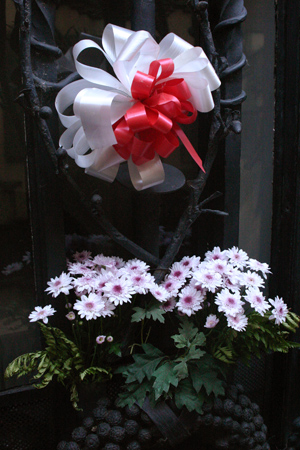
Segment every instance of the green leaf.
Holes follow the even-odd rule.
[[[141,384],[135,383],[126,387],[126,391],[119,394],[118,399],[118,405],[121,407],[127,406],[125,405],[131,406],[135,403],[138,403],[138,405],[142,406],[145,400],[147,393],[151,391],[152,387],[152,383],[146,380],[146,381]]]
[[[144,354],[136,354],[135,356],[134,354],[135,366],[137,371],[141,370],[144,375],[150,380],[155,370],[160,362],[164,359],[164,355],[158,357],[154,355]]]
[[[187,361],[195,359],[198,360],[203,357],[206,353],[206,352],[197,348],[193,345],[194,346],[191,346],[187,355],[186,358]]]
[[[165,318],[162,316],[167,312],[165,311],[155,304],[154,304],[150,306],[146,313],[146,317],[147,319],[151,319],[155,321],[160,321],[158,322],[163,323],[165,322]]]
[[[139,322],[145,319],[151,319],[155,321],[157,320],[163,324],[165,320],[163,316],[165,313],[165,311],[159,307],[156,303],[151,303],[145,308],[135,307],[132,309],[136,312],[132,315],[131,321],[134,322]]]
[[[123,356],[122,355],[122,353],[120,349],[121,348],[121,344],[116,342],[116,343],[113,342],[110,346],[108,353],[110,354],[114,354],[119,357]]]
[[[179,381],[175,373],[174,368],[174,362],[168,361],[164,363],[159,367],[157,368],[153,374],[154,379],[155,377],[155,383],[154,381],[153,386],[155,393],[155,401],[159,398],[163,392],[168,393],[169,389],[170,389],[170,385],[177,387]]]
[[[93,382],[96,379],[100,381],[103,377],[103,373],[104,374],[108,375],[109,373],[108,371],[102,368],[98,367],[92,367],[94,366],[90,367],[79,374],[80,378],[82,381],[88,376],[90,376]]]
[[[176,406],[180,409],[186,407],[190,411],[194,410],[200,414],[202,413],[202,406],[204,402],[205,398],[202,394],[198,394],[193,387],[191,382],[188,378],[180,382],[175,392],[174,398]]]
[[[174,335],[170,337],[174,340],[176,348],[187,348],[189,344],[189,342],[185,336],[180,334],[176,335]]]
[[[196,392],[199,393],[202,387],[204,387],[208,396],[212,393],[217,397],[219,395],[224,395],[225,392],[223,387],[222,380],[219,379],[216,371],[208,370],[205,368],[201,367],[201,364],[193,365],[192,364],[189,366],[189,370],[193,386]]]
[[[133,310],[136,311],[132,316],[131,318],[131,322],[139,322],[145,319],[146,317],[146,310],[142,308],[138,307],[134,307]]]
[[[183,379],[187,377],[188,375],[188,368],[187,364],[185,360],[182,360],[178,363],[180,364],[175,365],[174,370],[174,371],[179,379]],[[180,359],[178,358],[176,361],[177,361]]]
[[[191,342],[198,332],[198,328],[194,327],[193,323],[186,318],[184,318],[186,317],[182,318],[181,325],[179,329],[180,334],[184,336],[185,338]]]

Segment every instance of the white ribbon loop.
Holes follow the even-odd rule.
[[[152,61],[163,59],[172,59],[174,63],[174,71],[170,76],[158,82],[164,83],[170,80],[184,78],[192,96],[187,100],[200,112],[207,112],[213,109],[214,105],[211,91],[220,87],[220,81],[201,47],[194,47],[173,33],[169,34],[158,44],[146,30],[135,32],[110,24],[104,28],[102,40],[103,49],[92,40],[79,41],[74,47],[73,52],[76,68],[83,79],[72,83],[62,89],[57,96],[55,105],[62,123],[67,129],[61,136],[60,145],[65,148],[69,156],[90,175],[112,182],[116,177],[120,163],[126,161],[113,146],[118,144],[114,131],[116,124],[138,100],[131,97],[131,86],[137,71],[147,75]],[[140,165],[134,164],[130,156],[128,160],[129,173],[135,189],[140,190],[162,183],[164,179],[164,171],[159,155],[155,153],[155,158]],[[79,61],[80,54],[88,49],[94,49],[104,55],[113,68],[117,79],[100,68],[90,66]],[[73,112],[67,115],[66,110],[73,105]]]

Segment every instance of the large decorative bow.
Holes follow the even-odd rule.
[[[60,144],[81,168],[85,168],[85,172],[110,182],[115,179],[120,163],[127,160],[131,179],[135,189],[140,190],[162,183],[164,179],[164,172],[160,157],[167,157],[179,146],[179,138],[202,170],[202,161],[179,125],[194,122],[198,111],[205,112],[212,110],[214,106],[211,91],[219,87],[220,81],[202,49],[191,45],[173,33],[168,34],[158,45],[147,31],[135,32],[110,24],[104,29],[102,41],[103,49],[92,40],[82,40],[73,47],[73,52],[76,68],[82,79],[69,84],[60,91],[56,99],[56,107],[62,124],[67,128],[60,138]],[[113,68],[117,79],[101,69],[83,64],[77,59],[82,51],[92,48],[102,52]],[[74,115],[66,115],[65,110],[73,104]]]

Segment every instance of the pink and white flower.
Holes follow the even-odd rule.
[[[175,262],[171,267],[169,275],[169,279],[172,278],[174,278],[183,282],[185,282],[188,277],[190,277],[190,272],[189,268],[185,266],[180,262]]]
[[[79,252],[75,252],[75,254],[73,254],[73,259],[78,262],[84,263],[85,262],[91,258],[91,252],[86,250]]]
[[[103,270],[95,277],[95,281],[94,288],[96,293],[101,294],[105,291],[103,290],[107,283],[107,282],[112,280],[115,276],[115,274],[109,270]]]
[[[268,309],[270,309],[270,305],[266,300],[265,302],[265,298],[262,293],[258,288],[254,287],[249,289],[248,289],[244,298],[245,300],[249,302],[251,307],[262,316],[263,316]]]
[[[184,314],[190,316],[200,309],[202,309],[202,304],[203,300],[201,294],[199,296],[199,294],[194,288],[190,286],[185,286],[179,294],[179,300],[176,305],[178,310]]]
[[[129,280],[132,284],[136,293],[142,294],[146,294],[153,287],[155,283],[154,278],[151,274],[147,273],[133,273],[129,278]]]
[[[210,271],[219,273],[222,276],[227,275],[227,273],[230,273],[231,266],[228,266],[228,264],[226,260],[218,259],[214,259],[208,262],[207,261],[206,269]]]
[[[170,299],[170,294],[164,287],[160,285],[154,284],[154,285],[150,290],[151,294],[160,302],[164,302],[168,300],[169,297]]]
[[[172,297],[168,299],[160,305],[160,308],[167,312],[171,312],[175,309],[176,303],[176,301],[174,297]]]
[[[68,312],[65,317],[70,321],[71,321],[75,320],[76,316],[74,312],[72,311]]]
[[[183,283],[182,281],[175,278],[170,278],[168,275],[162,283],[161,286],[165,288],[168,293],[172,296],[176,296],[177,295],[180,288],[182,287]]]
[[[103,290],[104,293],[112,303],[116,306],[120,304],[121,305],[124,303],[130,302],[132,297],[136,292],[131,283],[125,276],[118,278],[107,282]]]
[[[205,257],[204,260],[206,261],[210,261],[216,259],[226,260],[228,259],[227,256],[226,251],[221,251],[220,247],[217,246],[213,248],[212,251],[208,251],[205,253]]]
[[[102,297],[102,298],[104,302],[104,306],[100,313],[101,317],[109,317],[114,316],[115,313],[114,312],[116,308],[115,304],[110,301],[105,297]]]
[[[230,316],[230,315],[227,316],[227,320],[228,326],[239,332],[245,330],[247,326],[248,322],[248,319],[244,314],[240,313],[239,313],[234,316]]]
[[[274,319],[276,324],[279,325],[284,322],[286,321],[286,317],[288,313],[288,308],[286,304],[284,303],[283,299],[276,296],[274,300],[270,299],[269,300],[269,301],[274,308],[272,309],[271,313],[272,313],[270,317],[269,318],[270,320]]]
[[[235,267],[241,268],[245,267],[249,258],[246,252],[234,246],[230,249],[225,251],[230,263],[231,262]]]
[[[248,270],[246,273],[241,273],[241,278],[240,276],[241,282],[241,284],[247,287],[248,288],[252,287],[256,287],[259,288],[264,286],[264,281],[256,272],[252,272]]]
[[[100,335],[96,337],[96,343],[100,345],[104,343],[106,339],[106,336],[104,335]]]
[[[52,297],[56,297],[62,293],[66,295],[68,295],[70,291],[73,287],[73,280],[74,280],[70,275],[69,273],[62,272],[60,276],[53,278],[51,278],[49,282],[47,282],[48,286],[49,287],[44,290],[49,293],[47,294],[52,294]]]
[[[206,266],[202,266],[201,270],[194,272],[194,278],[198,284],[200,284],[209,291],[213,293],[215,293],[216,289],[220,287],[222,284],[222,279],[221,274],[207,269],[206,270]]]
[[[216,295],[215,304],[218,305],[218,309],[220,312],[224,312],[227,317],[227,315],[234,316],[244,311],[242,306],[244,303],[241,299],[241,295],[237,292],[233,293],[231,292],[226,288],[220,292]]]
[[[78,262],[74,262],[76,263],[70,263],[68,264],[68,268],[69,274],[76,275],[89,275],[96,274],[96,272],[93,268],[89,267],[89,266],[88,262],[84,263]]]
[[[263,263],[255,259],[250,258],[248,262],[247,261],[247,266],[252,270],[261,272],[263,276],[266,280],[268,274],[272,273],[271,272],[269,265],[267,263]]]
[[[104,308],[104,302],[102,298],[98,295],[94,293],[91,293],[87,296],[83,295],[80,300],[77,300],[73,308],[78,311],[79,316],[88,320],[96,319],[101,316],[101,312]]]
[[[209,314],[211,315],[207,316],[206,321],[204,327],[209,328],[214,328],[219,322],[219,320],[216,315],[213,314]]]
[[[128,275],[132,273],[144,273],[148,271],[150,267],[144,262],[140,260],[136,259],[132,259],[125,263],[124,267],[120,269],[120,274]]]
[[[41,320],[46,324],[48,323],[48,317],[52,316],[56,311],[51,305],[47,305],[44,307],[36,306],[34,310],[34,311],[31,312],[29,316],[30,322],[35,322]]]
[[[195,256],[186,256],[181,259],[180,264],[187,268],[188,268],[193,271],[197,269],[200,263],[200,257],[198,257],[194,255]]]
[[[77,293],[84,293],[82,292],[88,293],[92,292],[94,289],[96,284],[96,280],[94,276],[87,275],[85,276],[80,277],[74,279],[73,283]]]

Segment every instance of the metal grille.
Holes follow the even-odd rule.
[[[0,450],[51,450],[55,449],[61,433],[60,427],[65,425],[66,420],[62,420],[63,416],[70,418],[70,427],[73,423],[72,412],[70,417],[68,411],[66,415],[66,402],[60,398],[60,393],[50,389],[37,390],[28,387],[21,390],[17,389],[10,391],[4,395],[0,395]]]

